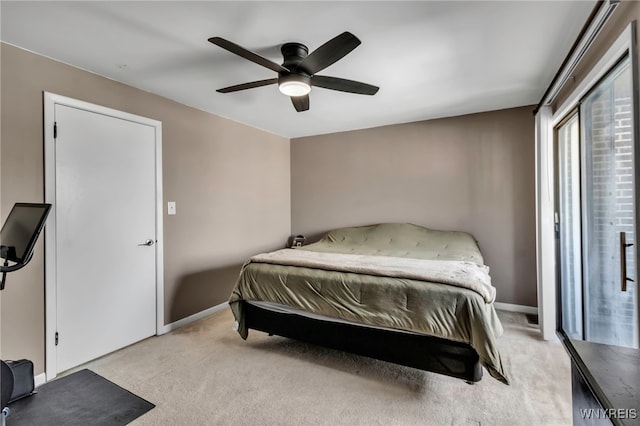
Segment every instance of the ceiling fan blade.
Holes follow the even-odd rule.
[[[324,69],[342,58],[362,43],[358,38],[349,32],[344,32],[324,44],[315,50],[302,60],[297,66],[309,74],[312,75]]]
[[[268,79],[251,82],[231,86],[216,90],[217,92],[222,93],[227,93],[259,87],[278,83],[278,78],[271,78],[273,79]]]
[[[255,63],[263,66],[277,72],[289,72],[288,69],[272,61],[242,47],[234,43],[220,37],[210,37],[208,41],[228,51]]]
[[[314,75],[311,80],[313,86],[334,90],[358,94],[369,95],[373,95],[377,93],[379,89],[379,87],[356,81],[334,77]]]
[[[300,96],[292,96],[290,97],[295,108],[297,112],[300,112],[309,110],[309,95],[304,95]]]

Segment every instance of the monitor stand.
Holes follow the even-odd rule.
[[[31,259],[33,255],[33,250],[29,255],[23,262],[10,265],[8,259],[10,253],[15,253],[15,247],[11,246],[0,246],[0,257],[5,259],[3,264],[0,268],[0,273],[2,273],[2,277],[0,280],[0,290],[4,289],[6,281],[6,274],[20,269],[27,265]]]

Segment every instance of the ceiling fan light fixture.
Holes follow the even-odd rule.
[[[312,88],[309,85],[303,82],[291,81],[287,81],[279,84],[279,90],[284,94],[288,96],[302,96],[308,94]]]
[[[279,90],[284,94],[288,96],[303,96],[308,94],[311,90],[310,77],[302,74],[281,74],[279,77],[278,84]]]

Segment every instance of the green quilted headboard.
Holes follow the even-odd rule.
[[[374,225],[357,227],[341,228],[329,232],[316,243],[303,247],[304,250],[323,252],[350,253],[427,259],[442,260],[459,260],[483,264],[483,258],[476,241],[469,233],[457,231],[444,231],[434,230],[416,225],[404,223],[384,223]]]

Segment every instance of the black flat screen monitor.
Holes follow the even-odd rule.
[[[2,245],[1,256],[7,260],[18,263],[24,263],[28,261],[40,233],[43,228],[51,206],[50,204],[27,203],[16,203],[9,214],[0,232],[0,247]]]

